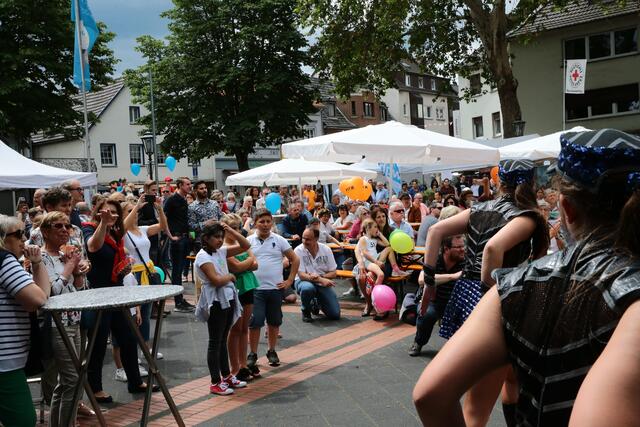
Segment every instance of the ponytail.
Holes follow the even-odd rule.
[[[623,206],[615,235],[615,246],[620,249],[630,252],[633,256],[640,256],[640,189],[633,191],[631,196]]]
[[[512,194],[515,204],[519,209],[532,211],[532,216],[530,216],[536,223],[535,229],[531,237],[532,241],[532,257],[536,259],[546,255],[550,243],[549,230],[547,223],[539,211],[536,194],[532,181],[527,181],[519,184],[514,188],[504,181],[501,181],[501,188],[508,194]]]

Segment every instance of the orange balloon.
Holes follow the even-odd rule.
[[[342,180],[339,184],[339,188],[340,192],[346,195],[346,190],[349,185],[350,181],[350,179],[344,179],[346,180]]]
[[[364,181],[361,177],[356,176],[356,177],[351,178],[351,184],[356,188],[362,188],[365,182]]]
[[[499,177],[498,179],[499,167],[497,166],[491,169],[490,173],[492,181],[497,185],[498,183]]]
[[[364,201],[368,200],[372,193],[372,185],[367,182],[365,182],[363,186],[362,194],[362,200]]]

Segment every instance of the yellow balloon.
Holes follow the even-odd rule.
[[[345,179],[339,183],[339,189],[341,193],[346,195],[346,190],[350,183],[350,179]]]
[[[390,238],[390,244],[393,250],[397,253],[404,254],[408,253],[412,251],[414,247],[414,242],[412,238],[407,234],[403,232],[393,234]]]
[[[362,200],[366,201],[367,200],[368,200],[372,193],[372,185],[367,182],[365,182],[363,186],[362,195]]]

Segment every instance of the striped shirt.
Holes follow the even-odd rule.
[[[26,362],[29,348],[30,328],[29,316],[20,303],[15,300],[15,296],[23,289],[33,282],[32,276],[23,269],[13,254],[6,251],[0,251],[0,372],[6,372],[23,368]]]
[[[517,425],[552,426],[567,425],[577,393],[589,370],[606,346],[626,308],[640,296],[640,261],[616,254],[610,244],[587,250],[581,246],[574,246],[513,270],[503,269],[494,270],[493,274],[501,300],[502,324],[511,362],[515,369],[520,389],[516,413]]]

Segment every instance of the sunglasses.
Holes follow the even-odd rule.
[[[161,192],[164,194],[168,194],[171,192],[169,191],[165,191],[167,190]]]
[[[72,229],[72,225],[67,223],[54,223],[53,225],[52,223],[52,227],[59,230],[63,228],[64,228],[69,231],[70,230]]]
[[[77,187],[79,188],[70,188],[69,191],[77,191],[82,192],[85,190],[81,187]]]
[[[24,235],[24,231],[23,229],[19,229],[13,232],[5,234],[5,238],[11,236],[15,237],[18,239],[22,239],[22,238]]]
[[[451,201],[447,202],[447,205],[455,205],[455,202],[454,201]]]
[[[391,212],[398,213],[404,213],[404,210],[402,209],[398,209],[400,210],[395,210]]]

